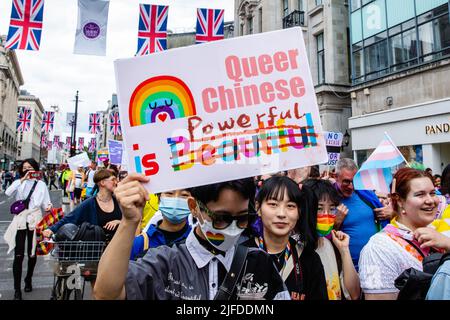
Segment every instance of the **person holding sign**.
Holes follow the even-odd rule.
[[[115,192],[123,213],[123,218],[115,236],[102,256],[98,268],[97,280],[92,295],[97,299],[131,299],[181,300],[194,299],[200,300],[225,299],[289,299],[289,294],[270,257],[263,251],[236,245],[244,229],[248,227],[250,200],[254,198],[255,188],[252,178],[244,179],[192,188],[191,195],[187,200],[192,215],[198,219],[198,223],[186,239],[186,243],[171,247],[165,246],[150,249],[144,257],[135,261],[129,260],[136,229],[141,220],[143,207],[148,199],[148,192],[141,183],[149,183],[149,177],[133,173],[121,182]],[[231,296],[227,295],[222,285],[228,287]]]
[[[292,300],[328,300],[324,270],[318,255],[314,250],[317,242],[315,230],[311,229],[308,224],[309,212],[312,208],[311,197],[307,195],[305,191],[300,189],[295,181],[287,177],[275,176],[266,181],[258,194],[256,203],[259,219],[254,225],[256,237],[247,241],[246,245],[262,249],[270,255],[289,291]],[[300,235],[301,242],[291,237],[292,232]]]

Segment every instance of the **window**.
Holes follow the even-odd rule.
[[[324,34],[322,33],[316,37],[317,49],[317,53],[318,73],[318,84],[322,84],[325,83],[325,60],[324,39]]]
[[[323,0],[315,0],[316,6],[322,5],[323,4]]]
[[[286,17],[289,13],[289,0],[283,0],[283,17]]]
[[[303,0],[298,0],[297,3],[297,7],[299,11],[303,11]]]
[[[351,10],[352,12],[360,8],[361,6],[361,0],[351,0]]]
[[[364,55],[365,71],[366,75],[370,77],[371,79],[376,77],[386,72],[385,70],[388,66],[388,57],[387,42],[388,41],[384,40],[371,46],[365,48]]]
[[[433,9],[422,13],[417,9],[418,16],[411,19],[411,8],[412,0],[407,0],[403,3],[405,12],[399,12],[403,6],[393,0],[361,0],[356,3],[352,0],[352,9],[356,9],[351,16],[352,28],[352,79],[353,83],[373,80],[389,73],[398,71],[420,63],[426,63],[450,56],[450,26],[448,4],[436,6],[442,0],[433,0],[435,4]],[[385,8],[390,9],[387,13],[388,27],[386,31],[386,19],[375,19],[367,21],[362,18],[363,24],[359,23],[362,11],[364,16],[373,18],[378,11],[381,15]],[[362,6],[358,9],[359,2]],[[416,8],[419,1],[416,0]],[[381,30],[377,33],[373,33],[377,30]]]
[[[253,18],[251,17],[247,19],[247,34],[253,34]]]
[[[259,8],[258,13],[259,19],[258,24],[260,34],[262,31],[263,33],[263,23],[262,25],[263,15],[262,8]]]

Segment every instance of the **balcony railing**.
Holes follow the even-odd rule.
[[[283,18],[283,27],[284,29],[293,27],[298,26],[304,26],[305,24],[305,15],[304,11],[294,10],[294,11],[290,13],[290,14]]]

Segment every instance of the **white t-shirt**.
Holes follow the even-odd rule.
[[[324,269],[327,287],[328,296],[329,300],[342,300],[341,292],[341,288],[339,272],[335,253],[334,249],[330,241],[326,238],[321,238],[318,248],[314,251],[319,255]]]
[[[91,170],[93,169],[89,170],[87,180],[87,187],[92,188],[95,186],[94,180],[94,176],[96,172],[96,170]]]
[[[359,263],[359,273],[362,290],[366,293],[370,294],[397,293],[400,291],[394,285],[396,279],[402,272],[411,267],[421,271],[423,270],[422,263],[400,245],[383,232],[379,232],[370,238],[368,243],[361,252]]]

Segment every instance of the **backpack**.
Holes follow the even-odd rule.
[[[90,224],[89,222],[83,222],[74,238],[74,241],[106,241],[106,236],[104,231],[103,228],[97,225]]]
[[[450,260],[450,253],[434,253],[424,258],[422,263],[423,267],[423,271],[420,271],[414,268],[409,268],[399,275],[395,281],[396,288],[400,290],[397,300],[424,300],[431,285],[431,281],[438,268],[446,261]]]

